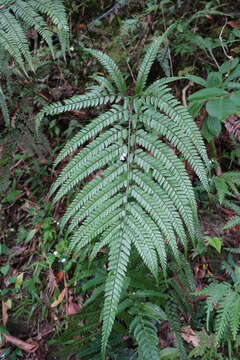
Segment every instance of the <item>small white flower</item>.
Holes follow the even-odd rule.
[[[72,45],[70,48],[70,51],[73,51],[74,49],[74,47]]]
[[[56,252],[55,250],[53,253],[54,256],[57,256],[58,254],[57,250]]]
[[[121,154],[120,159],[121,161],[125,161],[127,157],[127,152],[126,154],[125,152]]]
[[[61,261],[62,263],[66,262],[66,258],[62,258]]]

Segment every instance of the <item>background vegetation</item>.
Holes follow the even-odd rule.
[[[137,96],[144,96],[141,86],[136,87],[141,61],[152,43],[168,29],[174,27],[156,51],[156,58],[152,64],[146,86],[164,77],[180,77],[169,85],[180,103],[187,107],[203,136],[208,154],[208,192],[195,174],[196,168],[190,159],[194,154],[188,149],[188,163],[182,150],[167,132],[157,136],[176,154],[191,180],[198,207],[199,226],[195,223],[196,233],[191,241],[179,245],[178,260],[172,251],[167,250],[167,268],[162,271],[153,258],[150,264],[141,246],[132,252],[126,277],[122,283],[122,290],[114,324],[107,346],[107,359],[240,359],[240,318],[239,227],[240,221],[239,186],[240,182],[239,161],[240,65],[239,60],[240,14],[235,1],[183,1],[164,0],[94,1],[2,0],[0,4],[0,106],[2,111],[0,117],[0,248],[1,300],[2,301],[0,359],[100,359],[102,335],[102,307],[107,276],[109,252],[106,241],[99,249],[94,247],[95,259],[89,258],[89,249],[81,250],[74,255],[69,253],[70,232],[64,227],[62,217],[73,198],[73,192],[61,192],[56,203],[48,196],[50,188],[76,153],[70,154],[56,167],[52,167],[57,155],[77,132],[86,128],[92,119],[111,110],[101,103],[92,104],[92,108],[76,106],[55,111],[51,103],[68,104],[67,99],[82,96],[95,81],[100,82],[100,91],[109,85],[109,77],[96,59],[98,54],[85,49],[94,48],[108,54],[118,65],[128,86],[126,97],[131,97],[135,88]],[[83,185],[87,187],[98,182],[102,175],[84,177]],[[43,122],[37,133],[35,126],[36,117]],[[181,221],[175,228],[181,241]],[[149,180],[143,177],[143,182],[149,185]],[[112,112],[117,111],[118,101]],[[89,91],[97,92],[96,86]],[[137,143],[138,150],[144,145]]]

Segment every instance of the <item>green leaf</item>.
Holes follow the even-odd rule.
[[[228,92],[223,89],[212,87],[213,88],[208,88],[200,90],[196,92],[189,96],[188,100],[191,101],[207,100],[213,98],[220,97],[218,96],[228,95]]]
[[[216,88],[221,86],[222,85],[223,77],[221,73],[219,72],[210,72],[208,75],[206,83],[207,83],[207,88]]]
[[[236,111],[239,112],[240,110],[240,93],[234,92],[230,95],[230,97],[231,101],[235,104],[236,108]]]
[[[164,348],[164,349],[160,351],[160,359],[163,360],[174,360],[178,358],[179,356],[178,350],[176,348],[172,348],[168,347],[169,348]]]
[[[208,113],[210,116],[218,118],[220,120],[224,120],[230,115],[236,113],[237,109],[235,104],[231,99],[230,97],[224,98],[226,97],[220,97],[220,98],[208,101],[206,105],[206,109]]]
[[[221,253],[222,244],[223,242],[222,238],[216,237],[205,237],[205,239],[209,245],[216,249],[217,252],[220,253]]]
[[[206,79],[205,81],[202,77],[201,79],[201,77],[189,74],[185,76],[186,78],[195,83],[204,86],[202,87],[206,87],[207,85]]]
[[[235,57],[237,58],[232,59],[234,60],[229,61],[225,61],[220,67],[219,71],[223,73],[223,74],[228,73],[234,69],[237,65],[239,62],[239,58]]]
[[[219,136],[220,133],[222,129],[222,125],[220,120],[218,118],[214,118],[210,116],[208,116],[205,120],[203,124],[202,130],[202,134],[207,141],[210,142],[211,142],[213,138]]]
[[[10,268],[9,264],[7,264],[1,267],[0,268],[0,272],[4,275],[6,275],[8,272]]]

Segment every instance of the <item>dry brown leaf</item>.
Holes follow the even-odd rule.
[[[27,341],[26,342],[19,339],[13,336],[6,334],[4,334],[4,337],[7,342],[9,342],[14,345],[26,352],[31,353],[35,352],[38,349],[39,345],[38,343],[31,340]]]
[[[182,338],[189,344],[191,344],[195,347],[199,346],[200,340],[199,336],[195,334],[195,333],[190,326],[187,326],[182,329],[181,334]]]
[[[58,306],[63,300],[67,292],[67,288],[64,288],[61,292],[58,297],[51,305],[52,308]]]
[[[78,313],[82,310],[81,309],[80,305],[74,302],[70,301],[69,302],[67,309],[67,315],[73,315]]]
[[[58,272],[56,275],[56,280],[57,284],[60,283],[63,278],[64,273],[61,271],[62,272]]]

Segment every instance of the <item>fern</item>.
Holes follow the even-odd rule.
[[[213,283],[209,285],[199,292],[197,293],[207,296],[206,306],[207,312],[207,328],[209,331],[209,321],[211,313],[214,311],[216,312],[216,319],[215,326],[216,334],[215,343],[219,344],[220,340],[226,339],[226,334],[229,330],[234,340],[238,333],[240,325],[240,297],[239,284],[237,283],[233,286],[229,283],[225,282],[223,283]]]
[[[229,171],[220,176],[214,176],[212,179],[212,185],[216,188],[217,194],[218,199],[221,204],[223,203],[226,196],[239,197],[239,192],[237,186],[238,185],[240,185],[240,175],[238,171]]]
[[[236,203],[232,201],[226,200],[223,203],[223,205],[229,208],[235,212],[236,214],[225,224],[224,229],[228,229],[234,227],[238,225],[240,225],[240,206]]]
[[[187,356],[182,337],[181,336],[181,325],[178,312],[177,311],[177,307],[175,303],[175,302],[170,299],[170,300],[167,305],[166,310],[167,315],[171,331],[174,333],[176,346],[178,350],[179,354],[181,360],[186,360]]]
[[[146,88],[147,75],[157,55],[164,36],[152,44],[144,57],[138,76],[134,93],[130,95],[124,77],[116,64],[107,55],[95,50],[86,49],[86,52],[94,56],[99,60],[110,75],[108,80],[98,76],[94,79],[100,84],[92,87],[85,95],[77,95],[68,100],[46,106],[38,115],[36,121],[38,129],[45,117],[68,111],[101,106],[103,113],[82,129],[64,147],[55,161],[56,166],[67,156],[84,145],[84,148],[73,156],[56,181],[51,190],[51,194],[55,193],[55,202],[75,188],[77,192],[70,203],[68,209],[61,222],[63,228],[70,219],[69,231],[72,235],[69,247],[76,255],[84,249],[91,250],[91,261],[102,247],[109,247],[108,275],[105,287],[105,299],[102,315],[102,358],[105,358],[108,340],[114,323],[125,282],[131,252],[136,250],[154,277],[158,278],[159,264],[165,273],[167,264],[167,248],[171,249],[176,261],[180,263],[180,259],[178,246],[180,242],[186,249],[188,233],[194,240],[197,220],[196,211],[196,203],[192,187],[183,162],[169,146],[176,148],[195,170],[205,187],[208,187],[206,171],[208,161],[201,135],[186,109],[175,100],[166,84],[176,78],[156,82]],[[153,331],[148,321],[143,330]]]
[[[19,66],[26,72],[25,67],[25,61],[33,71],[34,70],[31,53],[29,47],[28,41],[25,33],[28,28],[34,28],[39,35],[45,40],[53,55],[52,37],[53,33],[50,29],[45,17],[49,17],[56,26],[64,55],[68,47],[68,38],[69,30],[64,6],[62,0],[31,0],[27,1],[23,0],[16,0],[8,1],[2,0],[0,3],[0,47],[4,48]]]

